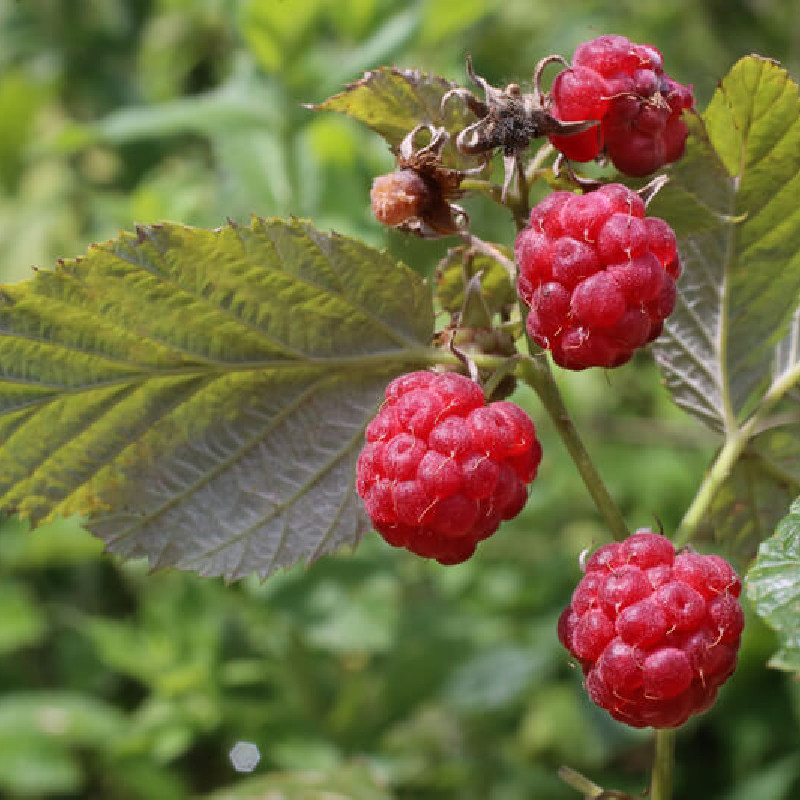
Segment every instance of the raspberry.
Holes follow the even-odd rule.
[[[577,370],[592,366],[613,367],[625,363],[635,350],[659,336],[665,319],[673,310],[676,300],[676,282],[681,270],[675,234],[664,220],[644,216],[644,205],[638,195],[620,184],[609,184],[587,194],[553,193],[531,211],[530,224],[516,237],[515,252],[519,268],[518,292],[531,311],[527,320],[527,330],[539,346],[551,350],[554,360],[562,367]]]
[[[704,712],[713,705],[718,689],[735,669],[744,618],[738,599],[742,585],[729,563],[717,555],[677,554],[669,539],[642,528],[623,542],[601,546],[586,563],[586,571],[558,622],[558,637],[562,644],[581,664],[589,697],[616,719],[635,727],[679,727],[692,715]]]
[[[449,565],[463,562],[474,553],[477,543],[495,533],[502,520],[517,516],[527,500],[527,485],[535,478],[542,455],[533,422],[521,408],[505,400],[486,404],[481,387],[466,377],[452,373],[414,372],[393,380],[386,389],[384,406],[366,429],[366,443],[357,462],[356,487],[375,528],[388,543]]]
[[[379,176],[374,179],[370,195],[373,214],[380,223],[390,226],[399,225],[415,217],[423,217],[433,201],[432,193],[427,181],[414,169],[403,169],[395,172]]]
[[[599,126],[573,136],[551,136],[550,140],[566,157],[579,162],[589,161],[605,153],[620,172],[632,176],[644,176],[681,157],[689,130],[681,118],[682,110],[694,107],[692,87],[679,84],[664,73],[661,53],[650,45],[636,45],[624,37],[610,35],[596,38],[579,46],[574,53],[573,66],[560,72],[555,78],[551,92],[551,114],[561,121],[600,120]]]

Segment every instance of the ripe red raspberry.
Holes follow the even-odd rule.
[[[620,184],[609,184],[587,194],[579,195],[564,191],[552,193],[531,211],[530,224],[516,237],[515,254],[519,269],[518,292],[531,310],[527,320],[527,329],[538,345],[551,351],[556,364],[577,371],[591,366],[614,367],[628,362],[634,351],[660,335],[664,319],[672,312],[676,299],[676,282],[681,270],[675,234],[667,223],[657,218],[645,218],[644,204],[637,194]]]
[[[533,422],[519,406],[503,401],[486,404],[481,386],[463,376],[452,373],[414,372],[393,380],[385,391],[386,402],[366,430],[366,444],[358,459],[356,488],[376,529],[389,544],[447,564],[462,563],[474,553],[477,543],[495,533],[503,519],[513,519],[522,509],[527,499],[527,485],[535,478],[542,454]]]
[[[642,528],[623,542],[601,546],[586,563],[586,571],[558,622],[558,638],[583,667],[586,688],[592,701],[609,712],[611,716],[634,727],[668,728],[680,726],[691,716],[711,708],[719,688],[734,671],[744,618],[738,599],[742,584],[730,564],[719,556],[676,552],[669,539]]]
[[[556,75],[551,92],[553,116],[562,121],[600,120],[600,126],[573,136],[551,136],[550,140],[563,154],[574,161],[586,162],[605,152],[619,171],[630,176],[644,176],[681,157],[688,133],[687,125],[681,120],[681,112],[694,106],[692,87],[679,84],[664,73],[661,53],[650,45],[637,45],[622,36],[608,35],[581,44],[574,53],[573,66]]]

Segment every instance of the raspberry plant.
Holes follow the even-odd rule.
[[[373,526],[390,542],[447,565],[472,557],[476,544],[521,510],[542,456],[533,423],[508,394],[528,386],[558,431],[614,542],[591,555],[557,633],[583,672],[589,697],[623,723],[657,729],[650,798],[671,797],[673,729],[709,707],[733,669],[743,621],[739,579],[726,559],[693,551],[691,541],[716,540],[739,567],[749,567],[747,597],[781,637],[775,667],[798,670],[799,501],[770,536],[799,491],[797,383],[800,378],[800,231],[794,199],[800,167],[800,100],[797,86],[777,63],[752,55],[735,64],[702,114],[695,111],[691,89],[668,76],[657,49],[607,35],[579,47],[571,64],[548,55],[532,71],[532,86],[493,87],[468,64],[469,86],[413,70],[379,68],[316,107],[360,119],[386,140],[397,161],[396,171],[376,178],[370,203],[379,222],[422,237],[451,237],[454,245],[436,269],[435,286],[386,253],[302,221],[271,219],[206,231],[170,224],[143,226],[0,292],[0,510],[38,521],[78,513],[112,553],[231,580],[275,570],[355,544]],[[640,531],[633,536],[571,421],[552,369],[619,368],[648,343],[674,401],[718,436],[719,449],[678,529],[668,536]],[[473,232],[474,211],[456,204],[472,194],[497,202],[517,223],[516,242],[486,242]],[[562,777],[587,797],[619,796],[565,767]],[[567,66],[544,91],[544,71],[557,60]],[[493,178],[494,160],[502,162],[501,181]]]

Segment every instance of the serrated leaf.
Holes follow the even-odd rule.
[[[18,511],[36,521],[55,515],[87,514],[89,529],[105,541],[110,550],[128,557],[147,556],[153,567],[171,566],[234,579],[255,571],[263,577],[278,568],[357,542],[368,525],[353,487],[355,462],[366,424],[378,406],[383,388],[392,376],[427,363],[434,320],[430,291],[419,276],[387,255],[346,237],[322,234],[305,222],[255,219],[251,226],[208,231],[169,224],[147,227],[91,249],[87,257],[63,264],[24,283],[2,287],[0,306],[0,512]]]
[[[781,520],[774,534],[760,545],[757,559],[745,577],[747,594],[757,613],[779,634],[780,649],[770,661],[770,665],[780,669],[800,671],[800,497],[793,502],[788,515]]]
[[[329,98],[313,108],[343,113],[363,123],[381,135],[395,152],[405,136],[417,125],[426,124],[444,128],[453,136],[477,120],[461,101],[454,99],[441,108],[442,97],[458,85],[436,75],[413,70],[381,67],[365,74],[362,79],[348,86],[344,91]],[[450,140],[443,151],[443,162],[451,167],[458,168],[475,164],[475,159],[461,155]]]
[[[445,311],[452,313],[458,313],[463,306],[465,294],[465,278],[474,276],[481,271],[481,292],[490,315],[516,303],[516,291],[510,280],[508,273],[497,261],[482,253],[476,253],[469,260],[467,275],[465,275],[464,258],[466,247],[450,248],[445,258],[439,262],[436,275],[437,287],[437,297]],[[499,246],[501,252],[513,261],[513,252],[509,247]]]
[[[800,219],[795,198],[800,187],[800,101],[797,87],[786,71],[767,59],[751,56],[740,60],[721,84],[702,119],[692,121],[687,157],[673,169],[671,191],[684,197],[707,225],[709,214],[718,218],[714,227],[682,236],[679,242],[684,268],[677,306],[654,350],[664,376],[677,404],[716,430],[734,430],[770,384],[776,347],[787,332],[800,292]]]

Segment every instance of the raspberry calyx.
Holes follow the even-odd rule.
[[[634,727],[668,728],[683,725],[690,716],[704,712],[713,705],[719,688],[734,672],[744,619],[738,599],[742,588],[740,580],[728,562],[718,556],[675,551],[670,540],[647,529],[641,529],[624,541],[602,546],[587,560],[586,571],[558,622],[558,640],[581,663],[590,699],[618,720]]]
[[[535,478],[542,455],[533,422],[518,405],[505,401],[486,404],[481,386],[460,374],[419,371],[407,374],[392,381],[386,388],[384,405],[366,429],[366,444],[358,458],[356,488],[376,529],[389,544],[447,564],[461,563],[473,554],[478,543],[495,533],[502,520],[512,519],[522,510],[527,499],[527,485]]]

